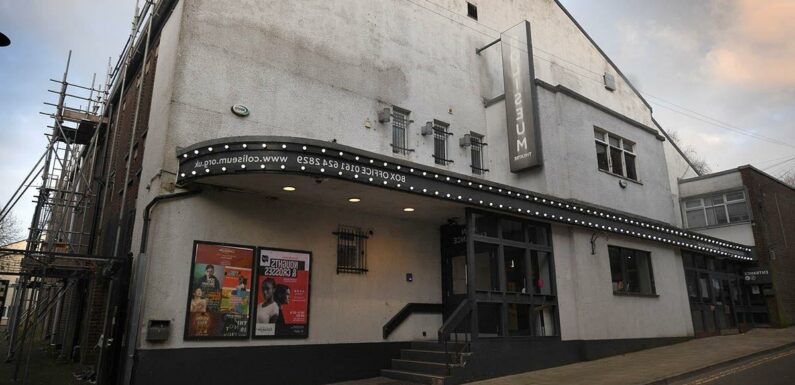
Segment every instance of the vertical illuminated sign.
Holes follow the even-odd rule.
[[[534,166],[542,164],[540,149],[540,141],[534,70],[533,66],[530,24],[525,21],[501,33],[501,42],[504,82],[510,171],[515,173]]]

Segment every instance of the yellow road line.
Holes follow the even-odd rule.
[[[783,357],[795,354],[795,350],[791,350],[789,351],[783,352],[761,358],[742,365],[730,368],[713,374],[707,377],[701,378],[688,383],[685,385],[699,385],[708,383],[726,376],[740,372]]]

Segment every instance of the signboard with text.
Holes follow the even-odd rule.
[[[529,22],[525,21],[501,33],[501,41],[507,126],[508,148],[510,171],[515,173],[542,164],[540,144],[539,122],[533,62],[530,26]]]
[[[311,256],[311,252],[268,248],[259,248],[257,267],[257,292],[254,315],[255,319],[254,338],[308,338]]]
[[[756,268],[750,268],[743,271],[743,279],[746,284],[756,285],[763,284],[768,284],[772,283],[770,273],[768,268],[758,267]]]

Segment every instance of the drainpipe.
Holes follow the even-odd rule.
[[[135,352],[140,329],[140,324],[142,313],[142,303],[145,292],[143,286],[148,265],[146,250],[148,242],[148,231],[151,218],[151,212],[156,205],[163,201],[189,197],[198,195],[203,191],[199,190],[190,191],[161,195],[154,197],[144,209],[141,239],[139,254],[136,262],[134,280],[129,290],[133,294],[131,300],[131,310],[127,329],[126,354],[125,359],[123,384],[130,384],[132,379],[132,371],[135,359]],[[133,293],[138,288],[142,288],[140,293]]]

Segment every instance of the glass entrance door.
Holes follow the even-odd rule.
[[[554,268],[551,243],[548,224],[529,221],[524,219],[472,210],[468,214],[469,236],[468,243],[469,249],[473,254],[469,260],[473,265],[470,271],[474,292],[473,298],[477,305],[477,329],[480,337],[539,336],[558,336],[557,305],[554,281]]]
[[[444,311],[443,315],[446,320],[463,300],[467,298],[467,264],[466,241],[466,226],[452,224],[443,226],[442,225],[441,232],[442,264],[442,300]]]

